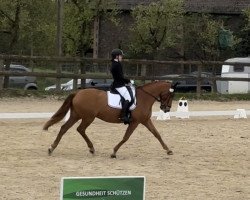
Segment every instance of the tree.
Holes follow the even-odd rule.
[[[135,8],[132,13],[135,22],[134,26],[131,31],[133,36],[130,46],[130,50],[136,54],[145,53],[149,55],[152,59],[156,56],[158,52],[166,49],[171,47],[175,47],[178,43],[178,39],[180,38],[182,33],[181,31],[183,12],[183,0],[159,0],[161,1],[154,2],[148,5],[140,5]]]
[[[65,3],[65,7],[64,14],[65,12],[64,23],[64,47],[65,53],[70,55],[84,57],[91,48],[93,44],[93,39],[94,21],[99,18],[107,19],[115,21],[115,17],[117,13],[116,4],[114,0],[91,0],[93,1],[85,0],[69,0]],[[81,74],[86,72],[85,64],[80,62]],[[85,89],[85,81],[83,78],[81,81],[81,87]]]
[[[189,58],[193,56],[197,59],[202,60],[218,60],[220,57],[222,52],[232,50],[239,41],[230,31],[225,29],[222,20],[216,20],[212,18],[212,16],[205,14],[190,14],[185,17],[184,28],[184,46],[186,54]]]
[[[93,43],[93,26],[95,18],[101,18],[113,20],[115,23],[115,17],[118,12],[116,6],[115,0],[91,0],[93,1],[85,0],[68,0],[65,4],[65,9],[64,32],[64,42],[65,52],[72,55],[84,56],[88,50],[92,47]]]
[[[246,20],[247,25],[245,26],[248,28],[250,28],[250,8],[249,8],[245,10],[244,13]]]
[[[1,41],[1,46],[3,41],[4,44],[0,51],[4,53],[17,53],[15,54],[24,53],[29,54],[32,48],[36,54],[42,54],[46,52],[46,54],[50,54],[54,53],[55,27],[55,14],[56,16],[55,3],[50,0],[39,1],[31,0],[13,0],[15,1],[2,0],[0,3],[0,33],[2,37],[6,39]],[[53,51],[49,50],[53,49]]]
[[[2,0],[0,4],[0,22],[1,20],[0,27],[0,31],[2,35],[7,35],[9,39],[9,45],[7,50],[5,51],[8,52],[12,52],[19,38],[21,15],[22,14],[21,11],[23,6],[21,1],[18,0],[11,3],[8,2],[10,1],[6,1]]]
[[[243,24],[241,26],[238,36],[241,40],[237,46],[236,49],[238,57],[239,56],[249,56],[250,54],[250,9],[246,9],[243,14]]]
[[[54,33],[55,29],[55,23],[54,19],[55,13],[55,6],[53,1],[49,0],[40,1],[30,0],[15,0],[11,1],[5,0],[1,0],[0,5],[0,35],[3,39],[0,43],[1,48],[0,51],[4,53],[11,54],[18,54],[23,52],[33,54],[35,50],[36,54],[38,54],[42,52],[47,53],[53,53],[55,48],[53,43],[55,35]],[[4,86],[5,88],[8,87],[9,77],[5,75]],[[6,63],[6,70],[9,70],[10,62]]]

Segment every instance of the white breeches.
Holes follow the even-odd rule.
[[[129,101],[130,103],[131,101],[132,100],[130,95],[126,87],[124,86],[122,87],[116,88],[116,89],[119,93],[120,95],[124,97],[124,99]]]

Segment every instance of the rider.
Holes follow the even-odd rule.
[[[116,90],[125,100],[122,104],[121,118],[120,118],[124,123],[125,124],[129,124],[130,122],[129,115],[128,117],[129,112],[129,108],[131,100],[132,100],[128,90],[126,87],[126,85],[130,83],[130,80],[125,78],[124,79],[123,68],[121,62],[124,55],[122,50],[118,49],[114,49],[111,54],[112,58],[112,61],[111,72],[114,80],[112,86],[112,90]]]

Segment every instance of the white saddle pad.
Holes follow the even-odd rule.
[[[113,108],[120,109],[122,109],[121,99],[120,95],[111,93],[110,91],[107,92],[108,100],[108,105]],[[132,88],[133,94],[135,100],[134,102],[130,107],[131,112],[133,110],[136,108],[136,101],[135,92],[135,88]]]

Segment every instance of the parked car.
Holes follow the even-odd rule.
[[[27,90],[36,90],[38,89],[36,79],[36,77],[24,76],[10,76],[9,79],[9,87],[12,88],[21,88]],[[31,72],[31,70],[22,65],[17,65],[11,64],[10,67],[10,71],[13,72],[21,72],[19,73],[26,72]]]
[[[196,76],[197,78],[197,74],[198,73],[194,72],[190,74],[186,74],[178,75],[179,74],[168,75],[162,76],[165,77],[170,77],[183,78],[185,79],[173,81],[173,85],[174,84],[177,82],[179,83],[176,88],[176,92],[180,92],[184,93],[189,92],[195,92],[197,89],[197,81]],[[202,90],[207,92],[211,92],[212,88],[212,84],[211,81],[204,79],[201,84],[201,88]],[[211,76],[212,74],[204,72],[203,71],[201,76],[205,78]]]
[[[61,85],[61,90],[63,90],[68,91],[73,89],[73,79],[67,82],[62,84]],[[46,91],[51,91],[56,89],[56,85],[51,85],[53,86],[46,87],[45,90]],[[77,84],[77,88],[80,89],[81,87],[81,79],[78,79]],[[86,79],[86,84],[90,82],[90,79]]]
[[[112,79],[86,79],[86,83],[85,84],[86,88],[94,88],[106,91],[110,89],[110,86],[112,82]],[[68,83],[61,84],[61,90],[68,91],[73,90],[73,79],[67,82]],[[47,91],[54,90],[56,89],[56,85],[51,85],[53,86],[46,87],[45,90]],[[81,89],[81,79],[78,79],[77,82],[77,88],[80,89]]]
[[[107,91],[110,90],[110,87],[113,81],[112,79],[91,79],[89,83],[87,85],[86,83],[86,88],[95,88],[101,90]]]

